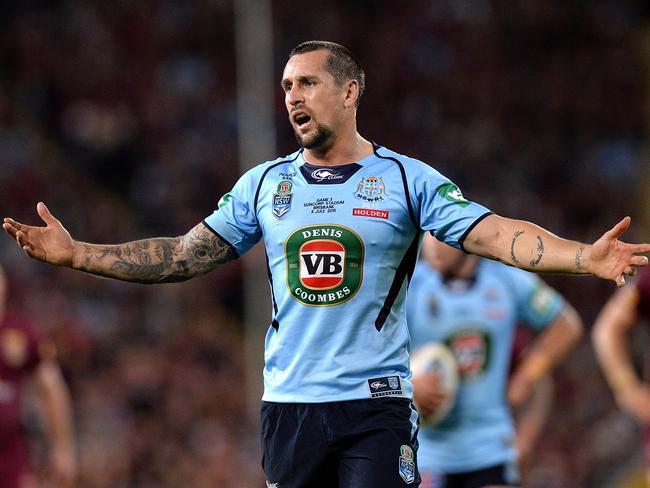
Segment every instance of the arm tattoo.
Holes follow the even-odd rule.
[[[510,255],[513,262],[514,263],[519,264],[519,262],[515,255],[514,250],[515,243],[519,236],[520,236],[525,233],[524,232],[523,230],[516,230],[514,234],[511,244]]]
[[[579,271],[583,269],[581,260],[584,249],[583,245],[576,251],[575,262],[576,267]]]
[[[543,256],[544,252],[544,246],[542,238],[539,236],[537,236],[538,241],[537,250],[538,254],[537,259],[533,260],[530,261],[530,266],[534,268],[538,266]]]
[[[108,246],[84,244],[81,269],[91,273],[132,282],[147,283],[159,283],[183,281],[205,273],[236,258],[237,254],[233,248],[200,223],[184,236],[172,238],[155,238]]]

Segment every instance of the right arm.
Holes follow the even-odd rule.
[[[159,283],[183,281],[206,273],[236,258],[237,252],[201,222],[183,236],[168,238],[160,237],[113,245],[99,245],[75,241],[57,219],[53,217],[43,203],[38,203],[37,212],[45,223],[46,227],[36,227],[19,223],[9,218],[4,218],[3,229],[14,238],[25,253],[35,259],[55,265],[69,267],[97,275],[126,281],[142,283]]]
[[[597,318],[592,333],[592,338],[597,358],[607,381],[620,407],[645,424],[650,426],[650,386],[643,382],[635,370],[631,359],[628,345],[630,332],[636,325],[639,319],[636,306],[638,298],[638,292],[636,287],[626,287],[616,292],[608,301]]]

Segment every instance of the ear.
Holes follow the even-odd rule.
[[[345,84],[345,92],[344,107],[349,108],[356,107],[356,103],[359,97],[359,85],[358,81],[353,79],[354,80],[348,80]]]

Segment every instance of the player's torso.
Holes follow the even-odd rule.
[[[256,211],[263,233],[274,281],[281,281],[292,300],[309,307],[334,307],[354,299],[364,287],[379,287],[391,280],[402,256],[418,233],[409,215],[404,184],[398,167],[392,162],[371,156],[356,164],[338,167],[301,170],[302,159],[273,168],[265,177],[260,189]]]
[[[408,336],[402,310],[405,287],[405,255],[416,255],[420,233],[409,212],[406,183],[397,163],[373,156],[344,167],[318,168],[304,166],[302,158],[272,167],[261,181],[255,210],[263,234],[271,276],[274,307],[274,329],[269,330],[266,343],[265,398],[274,401],[311,401],[315,398],[324,401],[371,397],[373,393],[410,397],[408,361]],[[371,385],[386,385],[374,392]]]

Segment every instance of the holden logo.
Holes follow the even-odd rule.
[[[311,173],[311,177],[316,181],[321,182],[324,180],[330,180],[343,179],[344,175],[338,172],[335,172],[331,170],[327,169],[320,168],[315,170]]]
[[[353,297],[361,286],[363,272],[364,245],[359,236],[349,228],[338,225],[314,225],[299,229],[292,233],[285,243],[285,257],[287,265],[287,283],[291,296],[303,304],[315,306],[330,306],[345,302]]]

